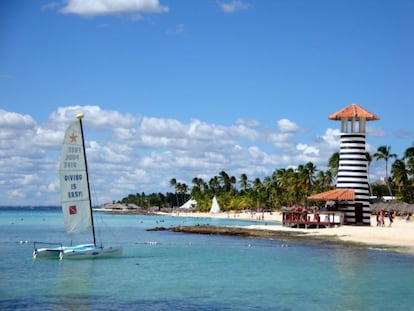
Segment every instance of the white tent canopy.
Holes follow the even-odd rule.
[[[195,199],[191,199],[189,200],[181,206],[178,208],[187,209],[196,208],[197,206],[197,201]]]
[[[217,201],[216,196],[214,196],[212,200],[212,205],[210,211],[210,213],[220,213],[221,211],[219,205]]]

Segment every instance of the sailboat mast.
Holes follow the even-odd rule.
[[[82,140],[82,144],[84,156],[86,175],[86,179],[88,194],[89,202],[89,206],[91,218],[91,222],[93,239],[93,244],[96,245],[96,241],[94,223],[92,208],[91,194],[89,180],[88,168],[87,164],[86,153],[84,138],[82,121],[83,115],[84,114],[80,113],[76,116],[80,123],[80,127]]]

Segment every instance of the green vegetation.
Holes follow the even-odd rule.
[[[208,182],[195,176],[191,182],[191,187],[184,183],[179,182],[174,178],[170,180],[170,186],[175,189],[175,193],[132,194],[122,199],[119,203],[132,203],[145,208],[155,206],[163,208],[182,206],[190,197],[197,201],[199,211],[209,211],[212,197],[216,195],[222,210],[240,210],[261,208],[274,210],[282,207],[297,204],[306,205],[306,199],[309,195],[329,190],[334,188],[339,165],[339,153],[335,153],[329,158],[327,171],[320,171],[311,161],[296,168],[284,168],[275,170],[272,175],[263,179],[257,178],[249,180],[247,174],[242,174],[237,178],[229,175],[224,171],[213,177]],[[407,148],[402,159],[398,159],[396,155],[391,153],[391,146],[380,146],[372,157],[367,151],[368,172],[373,158],[378,161],[385,160],[385,183],[370,183],[371,194],[380,197],[390,195],[394,195],[401,201],[414,204],[414,147]],[[388,176],[389,161],[395,158],[395,160],[391,165],[391,176]]]

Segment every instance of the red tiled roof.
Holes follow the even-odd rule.
[[[348,118],[357,117],[364,118],[368,121],[373,120],[379,120],[380,118],[374,114],[364,109],[358,105],[356,104],[350,104],[350,105],[337,112],[330,115],[328,119],[335,120],[339,120],[343,118]]]
[[[328,191],[309,196],[308,199],[311,200],[324,200],[329,201],[327,200],[340,201],[354,201],[355,199],[355,194],[354,190],[350,189],[336,189]]]

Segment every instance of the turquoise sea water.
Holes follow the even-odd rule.
[[[37,209],[0,209],[0,310],[305,310],[413,310],[414,266],[414,256],[380,250],[339,245],[207,235],[193,235],[163,231],[147,232],[146,229],[161,226],[167,227],[182,224],[209,223],[217,225],[232,224],[242,225],[251,223],[234,220],[216,220],[151,216],[98,214],[95,221],[99,228],[98,235],[108,244],[121,243],[125,249],[121,258],[82,260],[32,260],[33,241],[70,242],[63,232],[63,221],[59,210]]]

